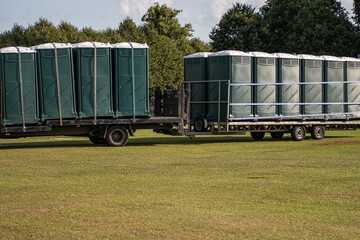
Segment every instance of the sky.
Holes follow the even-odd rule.
[[[90,27],[96,30],[102,30],[108,28],[117,28],[120,22],[128,16],[132,18],[138,25],[142,23],[141,18],[152,5],[157,1],[161,4],[165,4],[173,9],[182,10],[178,17],[181,24],[190,23],[192,24],[194,31],[193,35],[206,42],[210,41],[208,36],[212,29],[220,20],[223,14],[232,6],[234,2],[247,3],[257,8],[264,6],[265,0],[167,0],[65,0],[0,0],[0,33],[12,28],[15,23],[26,27],[34,23],[41,17],[51,21],[54,25],[58,25],[62,20],[71,23],[79,28]],[[352,4],[353,0],[341,0],[343,6],[351,13]]]

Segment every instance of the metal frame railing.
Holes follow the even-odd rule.
[[[189,86],[185,89],[189,91],[190,100],[189,101],[190,106],[192,105],[190,104],[217,104],[218,106],[218,114],[217,118],[218,128],[218,132],[220,132],[221,120],[221,104],[227,104],[227,109],[226,126],[228,132],[228,125],[230,109],[230,80],[205,80],[201,81],[182,82],[181,85],[185,85]],[[205,83],[209,84],[214,83],[218,83],[218,101],[191,101],[191,85],[194,84],[198,84],[200,83]],[[221,101],[221,91],[222,83],[227,83],[227,100],[225,101]],[[191,107],[190,107],[188,109],[188,116],[190,120],[191,118]],[[191,121],[189,121],[189,129],[191,129]]]
[[[360,112],[327,113],[318,114],[314,114],[283,116],[260,117],[240,118],[230,118],[230,106],[289,106],[296,105],[300,106],[323,105],[360,105],[360,102],[331,102],[309,103],[234,103],[230,102],[230,88],[234,86],[274,86],[295,85],[299,86],[304,85],[318,85],[341,84],[359,84],[360,86],[360,81],[327,82],[303,82],[281,83],[230,83],[230,80],[205,80],[201,81],[181,82],[188,87],[185,88],[189,91],[190,100],[189,101],[189,105],[196,104],[218,104],[218,114],[217,118],[218,132],[222,131],[221,130],[221,104],[227,104],[227,109],[226,122],[223,124],[226,125],[226,131],[229,132],[229,121],[262,120],[274,119],[278,120],[296,118],[327,117],[328,116],[343,116],[343,114],[347,118],[352,115],[360,114]],[[199,83],[205,83],[209,84],[214,83],[218,83],[218,101],[191,101],[191,88],[192,84],[197,84]],[[227,83],[227,101],[221,101],[222,83]],[[189,119],[191,119],[191,106],[188,110]],[[189,129],[191,129],[191,120],[189,123]]]
[[[320,106],[329,105],[360,105],[360,102],[318,102],[316,103],[230,103],[231,106],[294,106],[296,105],[301,106],[322,105]],[[230,86],[280,86],[295,85],[299,86],[304,85],[319,85],[342,84],[359,84],[360,86],[360,81],[338,81],[336,82],[302,82],[280,83],[245,83],[247,84],[239,83],[230,83]],[[254,120],[279,119],[300,118],[309,117],[336,116],[340,116],[345,115],[347,118],[349,115],[360,114],[360,112],[343,112],[341,113],[329,113],[300,115],[282,116],[261,117],[245,118],[234,118],[231,120]]]

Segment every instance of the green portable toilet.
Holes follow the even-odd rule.
[[[97,115],[103,117],[110,116],[114,116],[113,110],[112,87],[111,49],[111,45],[97,42],[85,42],[72,45],[73,46],[75,79],[76,85],[76,100],[79,117],[93,117],[96,119]]]
[[[277,113],[276,84],[277,77],[276,66],[276,61],[277,56],[270,54],[262,52],[248,52],[252,55],[253,69],[253,83],[261,85],[253,85],[253,102],[257,105],[254,105],[253,110],[256,117],[260,118],[278,118]]]
[[[330,114],[326,117],[330,119],[339,118],[346,118],[345,111],[345,106],[344,104],[345,100],[344,89],[345,83],[344,85],[345,78],[344,63],[345,61],[341,58],[336,57],[332,56],[321,56],[324,60],[324,81],[328,84],[324,84],[324,102],[332,104],[324,104],[324,113]]]
[[[341,58],[345,61],[345,67],[346,81],[349,83],[344,86],[346,86],[345,95],[345,102],[349,102],[346,108],[346,112],[348,113],[349,118],[360,118],[360,63],[360,59],[346,57]]]
[[[149,106],[149,67],[148,63],[149,53],[147,44],[131,43],[124,42],[124,43],[112,44],[112,51],[114,79],[114,92],[115,110],[116,116],[123,117],[137,116],[138,117],[147,117],[150,115]]]
[[[9,47],[0,49],[0,78],[2,93],[1,92],[2,100],[1,98],[2,106],[1,105],[2,113],[2,125],[22,125],[25,131],[27,124],[33,124],[39,122],[38,112],[37,91],[36,66],[35,51],[24,47]]]
[[[190,119],[194,122],[195,120],[203,122],[205,120],[208,113],[208,103],[206,103],[208,98],[207,93],[207,82],[208,78],[207,73],[208,55],[211,53],[205,52],[202,52],[193,54],[184,57],[184,76],[185,88],[190,90]],[[201,130],[201,125],[195,130]],[[192,103],[197,102],[199,103]]]
[[[278,57],[277,62],[277,68],[278,72],[277,74],[278,78],[277,82],[284,85],[278,85],[277,96],[277,100],[280,105],[278,107],[278,112],[279,116],[294,116],[294,118],[299,118],[300,112],[300,76],[300,57],[291,54],[281,53],[275,53],[274,55]]]
[[[39,96],[40,116],[41,120],[52,119],[60,119],[61,123],[63,118],[72,118],[76,117],[75,96],[72,49],[71,44],[57,43],[48,43],[31,47],[37,51],[37,58],[39,89]]]
[[[323,62],[323,58],[316,56],[302,54],[304,55],[298,55],[301,59],[301,81],[304,85],[301,85],[301,101],[302,105],[301,108],[301,112],[304,118],[325,118],[323,114],[323,87],[321,83],[324,81]]]
[[[208,64],[208,74],[209,79],[208,88],[208,94],[210,103],[209,106],[209,111],[207,117],[208,120],[218,120],[218,101],[227,102],[229,99],[229,120],[239,120],[252,117],[251,105],[252,99],[251,86],[251,55],[241,51],[221,51],[209,55]],[[220,117],[221,121],[227,120],[227,103],[220,103]],[[228,83],[226,82],[219,83],[213,80],[230,80],[230,89],[228,89]],[[230,96],[228,96],[228,91],[230,92]],[[221,95],[219,100],[219,91]]]

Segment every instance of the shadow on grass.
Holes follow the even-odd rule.
[[[233,137],[235,136],[227,137],[218,137],[210,136],[208,137],[198,137],[194,139],[190,139],[186,137],[158,137],[152,138],[148,137],[144,138],[131,138],[126,146],[127,147],[145,146],[166,145],[196,145],[218,143],[242,143],[256,142],[260,143],[265,142],[292,142],[293,140],[290,136],[286,136],[281,139],[273,139],[269,137],[266,137],[262,140],[254,140],[249,136]],[[48,142],[43,142],[39,141],[35,142],[11,142],[11,138],[8,142],[4,143],[0,143],[0,150],[13,149],[20,149],[53,148],[63,148],[86,147],[106,147],[106,144],[95,145],[88,140],[65,140],[67,141],[59,140],[52,140]],[[324,139],[335,139],[354,138],[350,136],[329,136]],[[312,140],[311,137],[307,137],[306,140]]]
[[[97,147],[100,145],[95,145],[90,142],[91,141],[83,140],[74,140],[62,141],[40,142],[23,142],[19,143],[15,142],[11,142],[11,138],[8,143],[0,143],[0,150],[11,149],[22,149],[43,148],[63,148],[84,147]]]
[[[245,136],[239,137],[218,137],[211,136],[207,137],[197,137],[194,139],[190,139],[187,137],[173,137],[151,138],[133,138],[126,146],[148,146],[165,144],[176,145],[196,145],[216,143],[249,143],[254,142],[252,143],[271,142],[294,142],[290,136],[285,136],[281,139],[273,139],[270,137],[266,137],[261,140],[257,140],[251,139],[253,138],[249,136],[243,137]],[[350,138],[354,137],[348,136],[330,136],[325,138],[327,139]],[[312,140],[312,137],[307,137],[306,140]]]

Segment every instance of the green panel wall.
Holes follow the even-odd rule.
[[[199,81],[203,81],[208,80],[207,73],[207,57],[192,57],[184,59],[184,81],[186,82]],[[197,101],[206,102],[208,98],[207,93],[207,85],[209,84],[205,83],[192,83],[190,89],[191,94],[190,101]],[[199,118],[205,119],[208,113],[208,108],[209,104],[205,103],[199,103],[195,104],[191,104],[190,115],[192,120]]]
[[[20,125],[23,123],[22,118],[21,98],[18,53],[4,53],[0,54],[1,74],[1,81],[3,85],[3,125]],[[21,53],[21,62],[23,75],[23,97],[24,109],[25,123],[28,124],[38,123],[39,121],[38,113],[37,92],[36,67],[35,53]]]
[[[209,80],[229,80],[231,77],[231,60],[230,56],[215,56],[213,57],[209,57],[208,62],[208,74]],[[220,88],[220,101],[228,101],[228,93],[227,84],[224,82],[220,84],[218,82],[208,83],[208,100],[212,102],[219,102],[219,86]],[[219,107],[218,103],[210,103],[209,106],[209,111],[207,117],[207,119],[211,121],[214,120],[214,121],[218,119],[218,112]],[[220,104],[220,117],[222,121],[226,121],[227,111],[227,104]]]
[[[232,56],[232,76],[231,81],[232,83],[251,84],[252,82],[252,78],[251,57],[249,56],[243,56],[245,57],[237,56]],[[230,100],[231,103],[248,103],[248,104],[252,103],[252,86],[233,86],[232,85],[230,95],[231,93]],[[253,117],[252,111],[252,106],[230,106],[230,118],[246,118]]]
[[[345,113],[345,108],[343,102],[345,102],[344,97],[344,84],[338,84],[332,83],[334,84],[328,84],[324,85],[324,102],[335,103],[340,103],[342,104],[330,105],[324,105],[324,112],[332,114],[341,113]],[[344,82],[344,62],[332,61],[324,61],[325,75],[325,82]],[[331,119],[334,118],[345,118],[345,115],[330,115],[327,117]]]
[[[276,83],[276,66],[274,58],[263,58],[253,57],[254,77],[254,83]],[[276,85],[266,85],[262,86],[253,86],[254,96],[254,103],[276,103]],[[277,107],[274,105],[267,105],[265,106],[254,106],[254,111],[257,117],[275,117],[277,114]]]
[[[39,89],[40,111],[41,120],[50,119],[59,119],[60,117],[58,98],[57,80],[56,73],[55,53],[55,49],[37,49]],[[62,118],[71,118],[76,117],[74,85],[72,52],[70,48],[58,48],[57,51],[58,65],[61,109]]]
[[[251,57],[249,56],[233,55],[235,56],[215,56],[209,57],[208,66],[209,80],[230,80],[230,83],[251,83]],[[246,103],[251,104],[252,97],[251,86],[230,86],[230,103]],[[252,110],[251,106],[229,106],[229,116],[230,120],[234,118],[236,119],[252,117]],[[219,83],[209,83],[209,101],[219,101]],[[212,103],[209,107],[209,112],[207,118],[210,120],[218,120],[218,103]],[[227,83],[221,83],[221,101],[228,101],[228,90]],[[220,111],[221,120],[225,122],[227,115],[227,104],[221,104]]]
[[[323,82],[323,65],[321,60],[310,60],[304,59],[301,60],[302,66],[302,82]],[[316,85],[302,85],[301,89],[301,93],[302,103],[323,103],[323,86],[319,84]],[[323,106],[319,104],[314,105],[306,105],[302,106],[302,114],[304,115],[323,114]],[[305,117],[308,118],[325,118],[320,116],[318,117]]]
[[[280,58],[282,59],[278,59],[278,83],[295,83],[292,85],[279,85],[278,90],[278,103],[294,103],[294,105],[283,105],[278,107],[278,111],[279,115],[286,116],[293,116],[300,115],[300,85],[295,84],[300,82],[300,59],[284,59]]]
[[[77,98],[76,100],[78,113],[80,117],[94,117],[94,48],[73,48],[74,58],[74,64]],[[114,115],[113,110],[112,85],[111,62],[111,52],[110,48],[97,48],[97,72],[96,95],[97,104],[96,115],[105,117]]]
[[[346,71],[347,81],[351,82],[355,81],[359,83],[351,83],[347,84],[347,90],[346,94],[347,98],[347,102],[351,103],[360,102],[360,62],[350,62],[352,63],[347,62],[346,67]],[[360,105],[358,104],[356,105],[348,105],[347,112],[360,112]],[[360,118],[360,113],[356,114],[351,114],[350,117],[353,118]]]
[[[133,116],[133,96],[132,73],[132,50],[129,48],[113,48],[113,60],[114,82],[114,95],[116,116],[126,117],[129,116]],[[135,90],[135,116],[150,116],[149,105],[149,86],[148,63],[148,48],[142,49],[134,49],[134,68]]]

